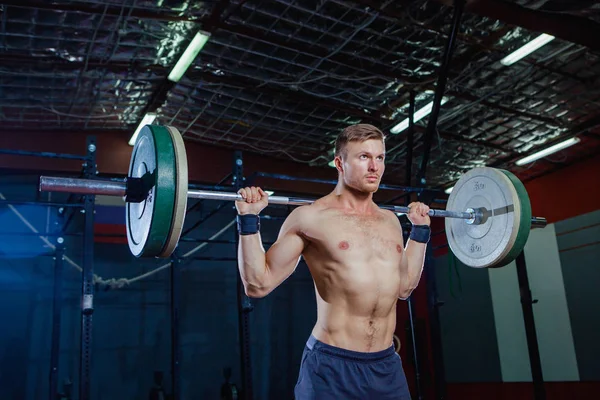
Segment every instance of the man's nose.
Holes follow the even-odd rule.
[[[378,167],[377,162],[375,160],[371,159],[369,162],[369,170],[372,171],[377,171]]]

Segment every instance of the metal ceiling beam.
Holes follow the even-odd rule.
[[[108,70],[114,72],[122,72],[120,73],[151,71],[161,75],[166,73],[167,69],[163,66],[158,64],[148,64],[141,62],[127,62],[111,61],[107,62],[100,59],[89,58],[86,63],[79,61],[68,61],[55,55],[50,54],[46,55],[31,55],[3,53],[0,59],[0,65],[7,66],[16,66],[22,72],[24,66],[45,67],[51,68],[54,70],[64,71],[79,70],[86,66],[88,70],[93,69]]]
[[[425,185],[426,181],[426,172],[429,159],[432,139],[437,129],[438,116],[440,111],[442,98],[446,89],[446,84],[451,65],[452,56],[455,46],[456,36],[460,29],[461,21],[466,0],[455,0],[455,6],[451,30],[445,48],[439,73],[439,77],[436,85],[432,109],[428,120],[428,124],[426,130],[423,140],[424,144],[424,149],[417,175],[416,185]]]
[[[130,14],[130,6],[111,5],[105,4],[85,2],[73,3],[62,3],[54,1],[47,1],[43,0],[39,1],[31,0],[9,0],[0,2],[5,6],[24,8],[41,9],[54,11],[75,12],[81,12],[89,14],[104,14],[118,17],[123,14],[123,7],[128,8],[127,15],[132,18],[171,21],[200,22],[202,18],[180,15],[180,11],[174,11],[173,14],[169,14],[164,11],[155,11],[139,7],[132,9]]]
[[[600,24],[592,20],[563,13],[548,13],[527,8],[506,1],[494,0],[472,0],[467,3],[465,11],[482,16],[499,20],[517,26],[536,32],[541,32],[596,50],[600,50]],[[447,6],[452,6],[452,0],[435,0]]]

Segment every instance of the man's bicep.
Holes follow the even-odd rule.
[[[267,267],[273,272],[280,270],[287,270],[291,273],[297,264],[304,248],[304,241],[297,233],[291,232],[287,232],[279,237],[277,241],[271,246],[267,252]]]
[[[283,224],[277,241],[271,246],[267,252],[267,266],[271,272],[276,274],[281,273],[290,275],[295,268],[303,251],[306,243],[301,235],[302,227],[301,222],[301,214],[300,210],[296,209],[290,215]]]

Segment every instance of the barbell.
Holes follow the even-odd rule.
[[[243,199],[239,193],[189,189],[187,157],[182,137],[176,128],[170,126],[148,125],[141,130],[133,149],[127,178],[123,181],[44,176],[40,176],[39,191],[46,191],[115,196],[124,197],[126,204],[126,227],[128,244],[133,256],[164,258],[169,257],[177,246],[183,228],[188,198],[237,201]],[[429,215],[433,217],[444,217],[448,244],[458,259],[466,265],[476,268],[501,267],[511,262],[523,250],[532,226],[541,227],[546,225],[546,219],[532,216],[528,194],[520,180],[509,171],[486,167],[478,167],[464,173],[455,185],[449,197],[446,209],[430,209]],[[268,204],[295,205],[312,204],[316,199],[276,196],[269,196]],[[411,210],[407,206],[387,205],[378,206],[396,213],[407,213]]]

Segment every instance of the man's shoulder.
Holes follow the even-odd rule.
[[[302,205],[295,208],[289,215],[289,217],[294,218],[304,219],[316,216],[318,212],[322,210],[322,206],[315,201],[311,204]]]
[[[396,214],[392,211],[388,209],[382,208],[378,206],[377,206],[382,215],[383,215],[387,218],[396,218]]]
[[[287,218],[287,220],[305,228],[313,226],[324,218],[324,214],[329,208],[327,201],[323,198],[318,198],[310,204],[302,205],[295,208],[291,211]]]
[[[295,208],[289,213],[284,222],[282,228],[284,231],[289,232],[301,233],[306,231],[315,224],[312,222],[317,220],[316,216],[316,207],[312,204],[309,205],[302,205]]]
[[[382,208],[379,208],[381,215],[383,215],[386,219],[390,220],[395,223],[399,223],[398,217],[397,217],[396,213],[390,210]]]

